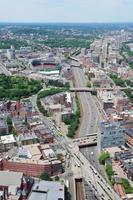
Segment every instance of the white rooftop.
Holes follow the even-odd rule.
[[[59,70],[54,70],[52,71],[42,71],[38,72],[41,74],[48,75],[58,74],[57,75],[59,74]]]
[[[36,183],[35,183],[32,189],[32,191],[28,199],[29,200],[56,200],[61,199],[59,200],[64,200],[64,185],[59,182],[45,181],[41,181]]]
[[[1,136],[0,141],[4,144],[13,143],[17,142],[16,141],[12,133],[11,135],[9,135]]]

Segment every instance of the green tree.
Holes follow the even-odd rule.
[[[91,88],[91,83],[88,81],[86,85],[87,87]]]
[[[71,138],[73,138],[79,126],[80,112],[80,106],[77,95],[76,96],[76,101],[77,109],[75,113],[73,114],[72,115],[70,119],[70,125],[68,129],[68,133],[67,136]]]
[[[126,94],[131,100],[133,103],[133,97],[132,90],[129,88],[123,91],[126,93]]]
[[[122,179],[122,184],[125,190],[126,194],[133,193],[133,189],[128,180],[123,178]]]
[[[110,181],[111,181],[112,177],[114,173],[113,172],[112,165],[108,164],[106,166],[106,172]]]
[[[43,172],[40,176],[40,179],[43,180],[50,181],[51,180],[47,172]]]
[[[110,77],[115,83],[117,85],[121,87],[125,87],[126,85],[125,84],[125,80],[122,79],[117,77],[116,75],[111,74]]]
[[[66,116],[63,120],[63,121],[66,125],[70,125],[71,121],[71,119],[67,117]]]
[[[61,161],[62,162],[64,162],[64,158],[63,154],[59,153],[58,155],[57,153],[57,159]]]
[[[61,180],[60,179],[59,176],[55,176],[54,180],[57,181]]]
[[[107,152],[102,152],[100,156],[99,155],[99,160],[100,164],[105,165],[105,161],[109,158],[110,158],[110,154]]]

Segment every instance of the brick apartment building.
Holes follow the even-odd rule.
[[[6,170],[18,172],[23,172],[23,174],[28,176],[39,177],[43,172],[47,172],[50,176],[60,174],[62,171],[62,165],[60,161],[57,158],[49,159],[43,156],[41,152],[36,144],[32,145],[29,145],[29,149],[27,149],[27,145],[24,149],[24,147],[18,150],[16,147],[15,151],[11,154],[13,155],[7,154],[11,156],[6,156],[0,160],[0,170]]]

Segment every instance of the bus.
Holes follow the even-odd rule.
[[[59,130],[58,135],[63,136],[64,136],[64,133],[60,131]]]
[[[69,189],[69,181],[67,179],[65,182],[66,187]]]

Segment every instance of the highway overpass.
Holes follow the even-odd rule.
[[[123,91],[127,89],[131,89],[133,92],[133,88],[126,87],[122,87],[108,88],[95,88],[91,87],[93,88],[83,87],[77,87],[73,88],[70,88],[70,91],[73,92],[93,92],[99,90],[105,90],[110,91],[117,90],[118,89]]]
[[[78,139],[73,139],[73,143],[75,144],[80,148],[90,146],[96,146],[97,144],[97,133],[93,133],[95,134],[90,134],[83,137],[77,138]]]

